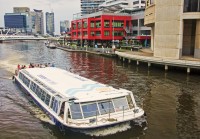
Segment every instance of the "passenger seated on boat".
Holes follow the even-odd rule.
[[[21,69],[25,69],[27,67],[24,65],[22,65]]]
[[[64,105],[65,107],[64,102],[61,107],[59,116],[62,118],[64,118]]]

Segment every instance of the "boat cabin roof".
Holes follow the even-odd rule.
[[[110,86],[99,83],[86,78],[80,76],[76,74],[69,72],[65,70],[53,67],[47,67],[45,68],[31,68],[23,69],[22,72],[27,73],[49,88],[50,88],[64,98],[71,99],[71,98],[75,98],[75,102],[84,102],[102,100],[119,97],[126,96],[130,91],[123,89],[116,89]]]

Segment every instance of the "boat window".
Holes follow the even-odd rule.
[[[82,119],[82,115],[80,107],[80,104],[71,102],[70,104],[69,102],[71,113],[72,119]]]
[[[22,74],[21,73],[19,77],[27,87],[29,87],[30,81],[27,77]]]
[[[106,101],[104,102],[100,102],[98,103],[99,109],[101,114],[106,114],[110,112],[110,113],[114,112],[114,108],[112,102],[110,101]]]
[[[46,95],[45,104],[48,105],[49,105],[50,99],[50,95],[48,94]]]
[[[36,93],[39,98],[40,98],[42,91],[42,89],[38,86],[37,85]]]
[[[60,99],[61,99],[57,94],[56,96],[52,98],[51,109],[52,107],[53,111],[57,113],[58,111],[58,109],[60,105]]]
[[[113,99],[113,101],[115,108],[116,111],[123,111],[123,109],[126,110],[128,109],[128,105],[125,97],[120,97],[122,98],[117,98]]]
[[[37,87],[35,83],[33,82],[32,81],[30,89],[35,93],[36,91],[36,87]]]
[[[130,109],[134,108],[133,102],[131,96],[132,95],[127,95],[129,96],[126,96],[128,104]]]
[[[45,93],[42,89],[41,98],[41,100],[44,102],[46,95],[46,91]]]
[[[53,108],[53,104],[55,99],[55,97],[53,97],[51,102],[51,106],[49,107]]]
[[[71,118],[71,114],[69,108],[68,110],[68,118],[72,119]]]
[[[64,114],[65,106],[65,102],[63,102],[61,106],[60,112],[59,115],[60,117],[64,118]]]
[[[91,117],[94,116],[99,115],[99,110],[98,112],[97,104],[95,103],[91,103],[89,104],[84,104],[82,105],[82,109],[84,117],[85,118]]]

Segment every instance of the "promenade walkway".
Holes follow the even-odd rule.
[[[185,56],[178,60],[174,59],[164,58],[155,57],[153,56],[153,52],[149,49],[142,49],[138,51],[123,50],[119,50],[114,53],[116,54],[111,53],[107,53],[100,51],[103,49],[90,48],[86,49],[86,48],[77,49],[73,49],[65,47],[56,47],[59,49],[72,52],[85,52],[100,55],[109,57],[113,57],[117,56],[124,61],[126,61],[127,60],[130,64],[132,60],[133,61],[136,61],[138,66],[140,62],[148,63],[147,64],[149,68],[152,64],[154,64],[163,65],[165,70],[167,71],[169,68],[170,67],[180,67],[185,68],[187,69],[187,73],[191,73],[191,69],[196,69],[200,70],[200,59],[196,59],[191,57]],[[111,48],[107,49],[111,52],[112,50]]]
[[[168,67],[172,66],[177,67],[182,67],[187,69],[187,73],[190,73],[191,69],[199,69],[200,71],[200,59],[196,59],[191,57],[183,57],[179,60],[172,59],[166,58],[161,58],[155,57],[153,56],[153,52],[151,52],[151,50],[146,49],[145,51],[145,49],[141,51],[129,51],[121,52],[117,51],[115,52],[121,60],[122,59],[124,60],[122,61],[128,60],[129,64],[132,61],[136,61],[138,66],[139,64],[139,62],[143,62],[147,63],[150,68],[151,64],[155,64],[164,65],[166,71],[167,69],[168,71]]]

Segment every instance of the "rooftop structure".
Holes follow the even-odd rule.
[[[106,11],[115,12],[117,13],[121,11],[121,10],[125,11],[126,10],[131,10],[140,8],[145,7],[145,0],[106,0],[105,2],[100,5],[99,4],[100,9]]]
[[[106,0],[81,0],[81,14],[84,15],[92,13],[99,11],[99,7],[97,7],[105,1]]]
[[[14,7],[13,9],[13,13],[29,13],[30,12],[30,8],[26,7]]]

